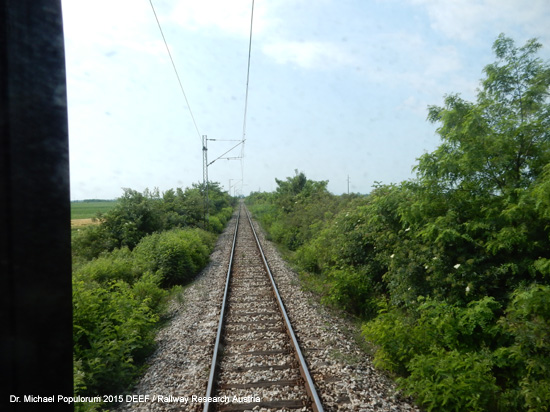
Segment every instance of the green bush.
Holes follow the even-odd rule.
[[[535,56],[542,45],[533,39],[516,48],[512,39],[500,35],[493,46],[497,62],[488,65],[475,102],[468,102],[456,94],[445,95],[443,107],[429,106],[428,120],[436,125],[442,143],[432,152],[421,155],[415,168],[418,178],[396,185],[378,185],[366,196],[334,196],[326,191],[326,182],[310,182],[302,172],[283,180],[276,179],[277,187],[274,193],[254,193],[248,200],[271,238],[289,251],[288,256],[306,275],[308,286],[322,294],[323,301],[338,306],[364,318],[364,337],[376,344],[375,364],[403,376],[403,386],[430,409],[451,410],[545,411],[550,406],[550,276],[550,132],[548,117],[550,110],[550,64]],[[375,302],[381,310],[376,315]]]
[[[100,217],[100,225],[89,227],[77,233],[73,240],[73,318],[75,395],[120,394],[125,392],[142,369],[145,358],[150,354],[154,344],[154,334],[169,295],[178,292],[177,286],[170,292],[162,288],[187,282],[205,266],[216,240],[216,234],[197,228],[204,225],[202,187],[195,185],[190,189],[169,190],[160,196],[157,190],[140,193],[127,188],[115,207]],[[219,233],[231,215],[234,202],[214,184],[209,186],[211,197],[212,226]],[[100,403],[81,403],[75,405],[75,410],[88,412],[100,410],[105,406]]]
[[[364,324],[362,328],[363,336],[369,341],[373,342],[376,346],[374,361],[375,366],[403,375],[407,373],[407,365],[418,352],[423,353],[429,348],[423,341],[419,340],[413,330],[416,324],[415,319],[408,313],[400,309],[388,306],[386,301],[380,299],[379,304],[380,308],[379,315],[372,320]]]
[[[120,249],[116,249],[109,253],[104,253],[99,257],[79,267],[77,272],[88,279],[102,283],[112,280],[122,280],[128,283],[133,283],[136,278],[140,276],[140,273],[136,267],[132,258],[132,254],[128,248],[126,247]]]
[[[213,231],[215,233],[220,233],[224,230],[224,225],[217,216],[209,216],[208,223],[209,221],[209,229]]]
[[[437,348],[451,351],[455,350],[475,352],[481,348],[492,349],[501,340],[502,330],[497,324],[498,314],[500,310],[500,306],[493,298],[487,297],[478,301],[470,302],[465,308],[429,298],[419,298],[415,310],[404,310],[380,301],[381,310],[376,318],[363,326],[363,335],[379,347],[374,359],[378,365],[394,372],[405,373],[411,360],[418,355],[427,355]]]
[[[233,214],[233,208],[231,207],[224,207],[216,216],[222,224],[223,228],[231,218]]]
[[[325,303],[329,303],[364,318],[372,317],[376,314],[377,308],[376,302],[377,290],[377,285],[373,283],[367,273],[352,267],[346,267],[342,269],[333,269],[328,273],[327,286],[327,293],[322,300]]]
[[[406,394],[414,395],[416,399],[430,411],[452,411],[459,412],[466,411],[479,412],[491,409],[495,402],[495,398],[498,390],[492,370],[491,358],[486,353],[462,352],[456,350],[446,351],[440,348],[428,354],[415,356],[407,365],[411,373],[409,377],[399,380],[400,385]]]
[[[73,260],[76,259],[87,261],[97,257],[103,252],[113,250],[116,246],[116,242],[114,239],[110,238],[108,233],[102,225],[91,225],[78,230],[71,243],[72,247]]]
[[[144,237],[132,252],[126,247],[103,253],[97,258],[80,266],[73,275],[73,323],[75,370],[75,392],[82,395],[109,394],[121,394],[139,373],[141,364],[150,351],[154,342],[154,333],[168,292],[160,287],[187,281],[207,263],[210,251],[215,241],[215,235],[199,229],[176,229]],[[98,405],[79,405],[78,410],[94,410]]]
[[[321,262],[320,262],[322,254],[320,252],[321,245],[318,239],[314,239],[301,247],[295,254],[295,261],[299,268],[310,273],[321,274]]]
[[[138,263],[144,270],[159,274],[163,287],[167,287],[188,282],[205,266],[208,261],[212,242],[205,243],[206,238],[212,238],[207,232],[197,229],[172,229],[174,230],[154,234],[143,238],[134,250],[134,255]]]
[[[131,286],[136,299],[140,300],[146,304],[155,313],[161,313],[165,306],[166,298],[169,294],[167,290],[161,288],[161,277],[157,274],[150,272],[146,272]]]
[[[120,280],[108,285],[104,285],[75,276],[73,283],[73,321],[74,351],[78,364],[80,393],[85,395],[112,394],[122,393],[139,371],[137,360],[143,360],[154,342],[154,329],[159,318],[150,308],[147,301],[137,297],[131,286]]]
[[[151,191],[147,189],[142,193],[125,187],[122,197],[118,198],[115,206],[103,214],[97,215],[101,225],[87,227],[76,233],[73,243],[73,255],[75,259],[90,260],[97,257],[102,253],[117,248],[128,247],[131,251],[139,242],[145,236],[179,227],[194,228],[205,226],[204,217],[205,209],[203,185],[195,185],[183,191],[180,187],[176,190],[170,189],[161,195],[157,189]],[[210,214],[220,221],[213,220],[215,233],[220,233],[231,216],[235,202],[227,193],[221,191],[218,183],[209,182]]]
[[[506,310],[506,316],[501,319],[500,324],[513,338],[513,343],[500,352],[498,357],[502,364],[509,367],[516,374],[511,374],[516,380],[509,380],[509,386],[516,386],[528,411],[550,411],[550,286],[534,284],[528,287],[517,289],[513,294],[510,304]]]

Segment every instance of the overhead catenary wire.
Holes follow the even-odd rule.
[[[253,28],[254,6],[254,0],[252,0],[251,15],[250,25],[249,44],[248,53],[247,76],[246,83],[245,100],[243,121],[243,125],[241,153],[241,184],[244,185],[244,150],[246,138],[246,132],[247,112],[248,102],[249,86],[250,74],[251,52],[252,40]]]
[[[224,156],[240,145],[244,143],[245,142],[241,140],[241,141],[225,152],[221,155],[219,156],[215,159],[207,164],[208,166],[215,162],[216,161],[223,158],[223,156]],[[214,140],[212,139],[207,139],[210,140]]]
[[[250,27],[246,81],[244,110],[243,121],[242,137],[238,144],[237,144],[209,163],[203,159],[204,166],[202,167],[206,168],[217,160],[224,158],[225,155],[241,145],[241,153],[240,157],[232,157],[231,159],[241,159],[241,184],[244,184],[244,167],[243,163],[244,153],[244,145],[246,141],[246,130],[248,102],[250,74],[251,53],[253,26],[254,8],[254,0],[252,0]],[[206,136],[201,135],[186,94],[180,77],[165,36],[153,3],[153,0],[149,0],[152,9],[156,20],[173,68],[188,109],[195,128],[203,149],[203,153],[206,149],[204,139],[209,140],[216,140],[214,139],[207,139]]]
[[[152,9],[160,31],[162,37],[171,62],[179,84],[182,93],[184,98],[191,117],[198,136],[200,140],[202,146],[202,136],[199,130],[189,103],[188,99],[184,90],[182,82],[179,75],[174,61],[167,42],[162,29],[161,25],[154,7],[152,0],[149,0]]]
[[[241,145],[241,153],[239,157],[233,157],[229,159],[241,159],[241,185],[244,185],[244,167],[243,163],[244,155],[244,145],[246,141],[246,133],[247,113],[248,103],[249,87],[250,77],[251,55],[252,38],[253,30],[254,4],[254,0],[252,0],[251,15],[250,23],[249,42],[248,52],[247,69],[246,83],[245,90],[245,98],[244,109],[243,122],[242,137],[240,141],[235,145],[221,155],[216,158],[208,163],[207,167],[209,166],[218,160],[222,159],[227,159],[229,158],[223,157]],[[210,140],[216,140],[214,139],[207,139]]]
[[[246,128],[247,112],[248,100],[249,86],[250,74],[251,52],[253,26],[254,4],[254,0],[252,0],[251,20],[250,23],[249,46],[248,51],[247,78],[246,81],[245,102],[244,107],[243,130],[243,134],[242,141],[244,142],[246,139]]]

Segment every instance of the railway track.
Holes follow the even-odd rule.
[[[241,205],[236,225],[216,339],[203,411],[287,410],[297,410],[321,412],[323,408],[292,328],[257,236],[245,206]]]

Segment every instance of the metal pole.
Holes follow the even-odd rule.
[[[208,139],[206,134],[202,136],[203,142],[203,184],[205,192],[204,221],[206,226],[208,225],[209,213],[209,206],[208,185],[208,165],[207,150],[208,152],[207,143]]]

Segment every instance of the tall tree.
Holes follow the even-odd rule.
[[[492,46],[498,60],[494,63],[483,68],[486,76],[478,93],[476,104],[466,101],[456,94],[446,96],[444,107],[430,106],[428,119],[434,123],[441,122],[438,132],[444,142],[435,152],[421,156],[417,169],[422,178],[446,191],[458,188],[482,194],[508,194],[515,189],[527,187],[539,176],[544,165],[550,161],[550,106],[549,102],[550,78],[550,66],[535,55],[542,46],[535,38],[528,41],[523,47],[516,47],[513,40],[501,34]]]

